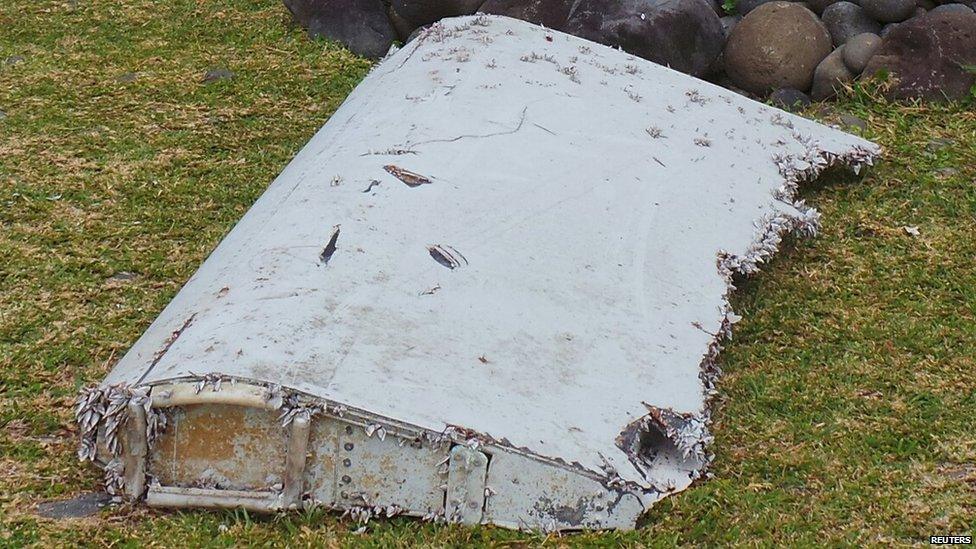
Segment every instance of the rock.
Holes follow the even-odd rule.
[[[877,35],[869,33],[862,33],[850,39],[844,46],[843,56],[845,64],[851,72],[857,75],[861,74],[870,59],[874,54],[881,42],[881,38]]]
[[[106,279],[106,285],[110,287],[117,287],[122,286],[137,279],[139,275],[135,273],[127,271],[121,271],[114,274]]]
[[[730,36],[732,31],[742,18],[741,16],[731,16],[725,16],[720,18],[720,22],[723,28],[723,32],[726,38],[726,39]]]
[[[349,48],[352,52],[365,57],[378,58],[386,54],[393,42],[398,36],[389,18],[382,0],[284,0],[284,4],[289,10],[298,24],[305,28],[311,37],[323,37],[337,41]]]
[[[392,0],[391,5],[398,14],[417,26],[424,26],[435,22],[443,18],[474,14],[485,0]]]
[[[411,35],[416,31],[418,27],[398,14],[391,4],[388,8],[387,15],[399,38],[405,43],[406,43]]]
[[[835,50],[818,65],[814,74],[811,96],[814,100],[819,101],[833,97],[841,89],[843,84],[853,81],[855,76],[846,66],[843,60],[843,45]]]
[[[225,68],[213,68],[206,72],[202,80],[203,83],[210,83],[223,80],[229,80],[235,77],[235,73]]]
[[[915,0],[860,0],[859,3],[867,15],[882,23],[894,23],[903,21],[913,16],[916,8],[916,4]]]
[[[931,10],[932,13],[949,13],[953,12],[958,13],[973,13],[973,8],[969,6],[962,4],[955,3],[951,4],[944,4],[936,7]]]
[[[927,143],[925,147],[926,151],[931,152],[936,152],[943,149],[954,146],[957,142],[953,139],[949,138],[934,138]]]
[[[723,0],[706,0],[715,13],[720,17],[727,15],[723,6]]]
[[[619,47],[633,54],[688,74],[703,76],[709,73],[720,53],[725,39],[718,17],[704,0],[580,0],[566,25],[567,32],[614,47]]]
[[[428,26],[419,27],[413,30],[405,40],[403,44],[409,43],[416,39],[422,32],[429,28],[429,24]]]
[[[736,5],[735,3],[737,13],[744,16],[760,6],[774,0],[737,0]]]
[[[867,122],[859,117],[847,113],[840,115],[840,124],[843,129],[857,129],[862,131],[867,129]]]
[[[726,72],[736,85],[751,92],[764,94],[777,88],[809,89],[816,66],[831,52],[831,38],[827,30],[814,13],[794,3],[777,1],[765,4],[750,13],[734,28],[724,51],[724,64]]]
[[[26,59],[21,55],[12,55],[4,58],[4,64],[8,66],[12,66],[22,62]]]
[[[865,69],[865,74],[872,75],[883,68],[895,78],[895,83],[890,89],[890,96],[897,98],[920,98],[932,100],[950,99],[957,100],[966,97],[976,81],[976,75],[966,68],[976,65],[976,12],[963,13],[956,11],[938,13],[934,11],[902,23],[884,38]]]
[[[808,0],[809,8],[810,9],[819,15],[829,6],[841,0]]]
[[[841,1],[828,6],[823,12],[822,19],[832,38],[834,46],[840,46],[853,36],[864,33],[880,34],[881,25],[869,17],[860,6],[846,1]]]
[[[811,100],[809,96],[802,91],[791,88],[782,88],[773,92],[769,97],[769,102],[779,108],[790,111],[798,110],[811,104]]]
[[[561,30],[565,27],[573,5],[573,0],[488,0],[479,8],[483,13],[504,15],[538,24],[552,29]]]
[[[130,83],[136,81],[140,76],[140,74],[136,72],[127,72],[116,76],[115,81],[122,83]]]
[[[578,36],[614,47],[619,47],[630,53],[694,76],[704,76],[709,72],[721,52],[725,37],[718,17],[705,0],[580,0],[568,21],[565,31]]]
[[[43,517],[55,519],[88,517],[97,514],[100,510],[111,502],[112,497],[105,493],[86,493],[71,499],[42,502],[37,505],[37,514]]]
[[[895,28],[900,24],[896,23],[892,23],[884,26],[881,31],[880,36],[883,38]]]
[[[0,110],[0,120],[5,120],[3,119],[7,118],[7,114],[4,111]]]

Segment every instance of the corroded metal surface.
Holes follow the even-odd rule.
[[[652,503],[700,479],[709,459],[709,400],[719,373],[716,359],[737,318],[728,302],[733,274],[752,274],[774,254],[786,233],[814,234],[820,216],[796,197],[798,187],[832,165],[868,166],[879,150],[870,143],[609,48],[507,18],[469,17],[439,23],[376,68],[269,188],[99,387],[85,392],[79,400],[83,458],[104,460],[110,489],[122,488],[124,442],[131,401],[146,409],[148,502],[159,505],[245,506],[268,510],[302,504],[340,508],[360,520],[398,514],[535,529],[626,528]],[[483,504],[458,483],[474,477],[450,474],[457,456],[486,456]]]
[[[240,406],[207,404],[169,409],[171,427],[155,441],[149,460],[149,469],[160,483],[166,486],[201,487],[216,487],[235,490],[262,490],[274,485],[282,486],[287,443],[287,432],[277,420],[277,412]]]

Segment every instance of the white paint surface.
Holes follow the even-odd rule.
[[[599,45],[509,18],[452,19],[381,63],[287,167],[111,373],[104,383],[150,384],[213,373],[272,383],[438,432],[454,424],[597,473],[606,459],[625,481],[651,487],[614,442],[625,426],[647,415],[645,404],[701,416],[705,404],[699,365],[723,322],[726,284],[716,265],[720,250],[744,256],[759,234],[755,224],[778,214],[800,214],[773,195],[785,182],[773,156],[805,156],[810,146],[795,137],[816,139],[818,150],[837,155],[876,148],[868,142],[754,102],[726,90]],[[431,259],[428,245],[450,245],[468,260],[453,271]],[[412,189],[383,169],[392,164],[432,180]],[[336,225],[342,227],[334,254],[326,266],[319,258]],[[673,479],[679,489],[690,482],[686,471]],[[406,154],[368,154],[405,149]]]

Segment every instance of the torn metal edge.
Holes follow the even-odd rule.
[[[709,448],[714,439],[710,430],[712,410],[718,379],[723,375],[718,360],[726,341],[732,339],[732,326],[742,318],[733,312],[731,297],[736,288],[733,282],[734,275],[749,276],[757,274],[762,264],[769,261],[778,251],[784,237],[790,234],[806,237],[815,237],[820,227],[820,214],[816,209],[807,205],[797,197],[801,185],[817,180],[824,171],[835,166],[845,166],[858,176],[865,167],[872,166],[882,153],[880,147],[873,151],[863,146],[854,146],[839,154],[822,149],[818,142],[795,133],[793,137],[807,148],[801,155],[778,155],[772,158],[784,180],[784,184],[773,192],[773,197],[793,207],[798,214],[780,213],[755,221],[756,238],[742,256],[720,250],[717,257],[717,267],[726,284],[726,291],[722,299],[722,319],[719,330],[715,333],[699,366],[699,377],[702,382],[705,399],[702,410],[697,414],[681,413],[648,405],[649,414],[639,420],[645,429],[652,427],[661,430],[682,453],[685,459],[691,459],[700,464],[691,474],[692,482],[707,476],[707,470],[714,457]],[[645,475],[633,445],[626,449],[619,441],[636,469]],[[617,439],[622,442],[627,434],[626,428]]]

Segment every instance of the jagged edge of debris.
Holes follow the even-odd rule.
[[[785,236],[792,234],[803,237],[814,237],[820,229],[820,213],[797,198],[800,186],[817,180],[824,171],[835,166],[846,166],[858,176],[865,167],[873,166],[882,149],[871,150],[861,146],[854,146],[839,154],[822,149],[817,141],[794,134],[795,138],[807,148],[802,155],[776,155],[773,160],[784,179],[783,185],[774,191],[773,197],[793,207],[799,213],[793,214],[783,212],[756,220],[756,237],[742,256],[720,251],[717,258],[717,269],[727,284],[722,307],[723,318],[719,329],[714,335],[700,364],[699,377],[703,385],[705,404],[699,414],[672,414],[672,418],[653,418],[686,458],[692,457],[703,465],[691,474],[693,481],[710,475],[707,470],[715,456],[709,451],[714,438],[710,432],[712,405],[717,392],[716,386],[722,372],[718,359],[726,341],[731,339],[733,327],[741,318],[732,310],[731,297],[736,290],[733,281],[735,275],[752,276],[760,272],[761,265],[769,261],[778,251]]]
[[[801,155],[777,155],[772,158],[785,182],[773,192],[773,198],[789,205],[796,213],[782,212],[755,220],[756,236],[741,256],[720,250],[717,255],[717,271],[727,284],[721,307],[722,320],[719,329],[713,336],[699,365],[699,374],[705,398],[701,411],[694,413],[680,413],[668,408],[660,408],[644,403],[649,413],[627,426],[618,438],[618,445],[629,457],[632,465],[651,485],[649,489],[665,495],[676,491],[673,485],[658,485],[648,477],[635,448],[627,443],[628,435],[636,426],[637,430],[644,431],[655,428],[661,431],[681,453],[693,482],[700,478],[710,476],[707,470],[714,457],[709,450],[714,438],[710,431],[712,404],[717,391],[716,384],[722,373],[718,360],[725,342],[731,338],[733,325],[742,319],[733,311],[730,301],[732,293],[736,290],[733,281],[734,275],[753,276],[777,253],[783,238],[789,234],[811,237],[817,233],[820,225],[820,213],[797,198],[800,185],[816,180],[826,170],[834,166],[847,166],[857,175],[866,166],[871,166],[880,153],[855,145],[839,155],[822,149],[817,142],[794,133],[793,137],[806,148]],[[620,477],[607,463],[603,468],[608,477]]]

